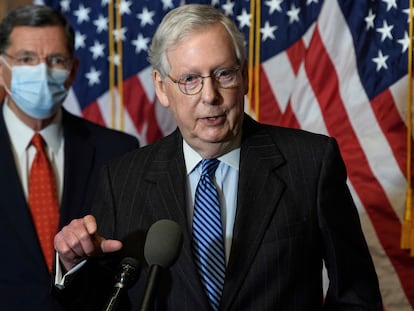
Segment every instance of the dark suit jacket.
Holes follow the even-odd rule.
[[[0,247],[2,254],[0,258],[0,310],[15,310],[20,311],[29,310],[50,311],[60,310],[54,297],[50,295],[51,283],[51,278],[43,258],[20,180],[17,173],[9,139],[0,106],[0,215]],[[134,137],[99,126],[70,114],[64,110],[62,118],[65,142],[64,165],[64,181],[60,212],[60,227],[69,223],[71,219],[80,217],[89,213],[98,178],[98,172],[104,162],[138,147],[138,142]]]
[[[257,310],[261,311],[280,310],[382,310],[378,281],[368,249],[362,233],[357,212],[346,184],[346,170],[335,139],[298,130],[261,125],[246,116],[242,135],[237,209],[231,253],[227,268],[223,295],[220,310]],[[155,310],[206,311],[210,309],[196,270],[191,249],[191,234],[186,209],[186,177],[181,135],[178,130],[166,138],[128,154],[105,167],[98,198],[93,210],[98,220],[98,228],[103,235],[124,241],[122,256],[136,256],[144,265],[143,252],[146,230],[159,219],[172,219],[180,225],[183,231],[183,247],[177,261],[170,269],[164,271],[154,300]],[[71,286],[76,287],[78,293],[69,300],[78,303],[74,310],[101,310],[98,304],[104,302],[107,291],[100,289],[98,294],[81,298],[76,277],[65,293],[72,293]],[[142,298],[149,267],[143,267],[140,278],[135,286],[130,289],[121,310],[137,310]],[[84,282],[86,278],[78,277],[87,288],[93,288],[103,273],[98,264],[90,261],[82,274],[95,273],[90,284]],[[325,301],[323,296],[321,270],[324,259],[329,270],[330,286]]]

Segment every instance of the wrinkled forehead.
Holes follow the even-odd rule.
[[[40,27],[24,26],[14,27],[10,35],[10,41],[6,51],[14,53],[30,52],[35,53],[41,56],[43,55],[56,54],[68,54],[66,36],[63,27],[59,26],[44,26]]]
[[[208,62],[213,57],[216,59],[222,59],[222,62],[229,62],[238,63],[236,47],[230,35],[223,25],[218,23],[205,27],[198,27],[182,34],[174,40],[172,40],[166,50],[166,55],[170,64],[178,60],[184,63],[188,63],[192,61],[194,57],[198,63]]]

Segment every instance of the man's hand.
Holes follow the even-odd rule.
[[[59,255],[60,260],[64,268],[68,271],[81,261],[89,257],[98,256],[104,253],[116,252],[122,248],[122,242],[115,240],[107,240],[97,234],[97,224],[95,219],[92,215],[88,215],[82,218],[72,220],[67,226],[63,227],[61,231],[56,234],[54,241],[54,246]]]

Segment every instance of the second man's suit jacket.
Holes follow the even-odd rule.
[[[220,310],[290,311],[329,310],[382,310],[377,277],[359,222],[358,214],[346,184],[346,170],[335,139],[298,130],[262,125],[245,116],[241,146],[237,207],[233,238]],[[139,310],[148,274],[143,253],[146,231],[158,219],[171,219],[179,224],[183,232],[183,246],[177,261],[171,268],[163,271],[154,299],[154,310],[206,311],[210,309],[199,278],[191,249],[191,221],[187,216],[186,174],[181,135],[178,131],[154,144],[146,146],[110,163],[104,170],[98,199],[92,210],[98,221],[98,231],[105,237],[123,240],[124,247],[119,257],[134,256],[140,260],[142,267],[138,282],[127,293],[122,310]],[[74,310],[100,310],[107,297],[114,282],[109,273],[107,279],[103,281],[105,258],[89,261],[82,271],[70,281],[62,296]],[[325,299],[322,288],[322,263],[324,259],[328,268],[330,287]],[[94,293],[87,290],[106,283],[107,290],[101,288]]]
[[[0,247],[2,254],[0,258],[0,310],[21,311],[29,310],[50,311],[61,310],[55,299],[50,293],[52,287],[51,277],[44,260],[32,221],[29,209],[17,171],[7,130],[4,121],[0,106]],[[99,171],[105,162],[113,158],[138,147],[138,141],[132,136],[105,128],[92,123],[63,111],[62,120],[65,143],[64,156],[64,172],[63,189],[60,210],[60,227],[69,223],[71,219],[77,218],[89,214],[98,181]]]

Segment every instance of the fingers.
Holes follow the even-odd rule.
[[[101,249],[103,252],[104,253],[108,253],[117,251],[121,249],[122,248],[122,244],[120,241],[116,240],[106,240],[104,239],[101,243]]]
[[[120,241],[110,240],[106,240],[97,234],[97,226],[95,218],[91,215],[88,215],[82,218],[73,220],[59,232],[55,237],[55,248],[59,255],[60,260],[66,270],[69,270],[85,258],[99,255],[105,252],[109,252],[116,251],[122,248],[122,244]]]

